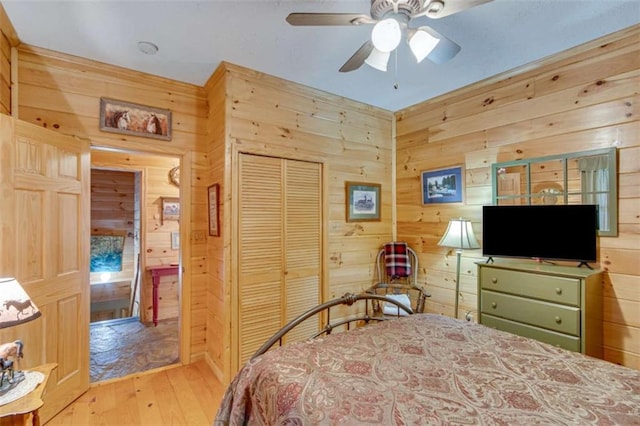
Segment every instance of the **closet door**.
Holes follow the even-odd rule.
[[[321,166],[315,163],[245,154],[241,154],[239,163],[238,234],[238,324],[239,363],[243,363],[274,333],[291,319],[320,302],[322,224],[321,207]],[[318,324],[311,324],[298,334],[306,337],[318,328]]]
[[[321,208],[321,173],[320,164],[288,160],[285,164],[285,190],[284,253],[285,257],[284,272],[284,308],[282,326],[300,314],[317,305],[321,300],[320,296],[322,223]],[[308,320],[289,333],[286,342],[303,340],[319,330],[319,324]]]

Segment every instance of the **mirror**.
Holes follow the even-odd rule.
[[[538,204],[542,205],[563,204],[597,204],[599,215],[599,236],[617,236],[617,166],[616,147],[597,150],[497,163],[492,164],[492,199],[494,205],[519,205]]]

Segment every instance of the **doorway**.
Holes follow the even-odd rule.
[[[164,265],[176,265],[180,264],[179,182],[174,179],[180,164],[180,158],[149,154],[102,150],[95,148],[91,150],[91,270],[90,274],[91,312],[90,337],[90,383],[117,378],[179,362],[180,282],[178,275],[162,277],[156,293],[153,289],[151,274],[146,270],[150,267]],[[171,215],[166,214],[167,199],[174,209]]]

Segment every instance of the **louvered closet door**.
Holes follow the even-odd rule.
[[[285,220],[284,224],[285,254],[285,275],[284,279],[285,301],[285,308],[283,326],[301,313],[317,305],[320,301],[321,253],[321,226],[322,222],[321,211],[321,170],[319,164],[289,160],[285,162]],[[285,344],[307,338],[319,329],[318,322],[307,321],[288,334]]]
[[[240,364],[244,363],[271,335],[293,318],[320,302],[322,224],[321,211],[321,169],[319,164],[278,158],[241,154],[239,165],[239,205],[238,284],[239,308],[238,323]],[[298,335],[306,337],[318,328],[317,322],[306,326]],[[295,335],[288,340],[296,339]]]

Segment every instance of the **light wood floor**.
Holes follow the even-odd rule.
[[[204,360],[185,366],[169,367],[100,383],[90,388],[86,393],[48,422],[46,426],[70,425],[77,426],[100,425],[147,425],[151,426],[174,425],[186,425],[190,426],[211,425],[223,395],[224,389]]]

